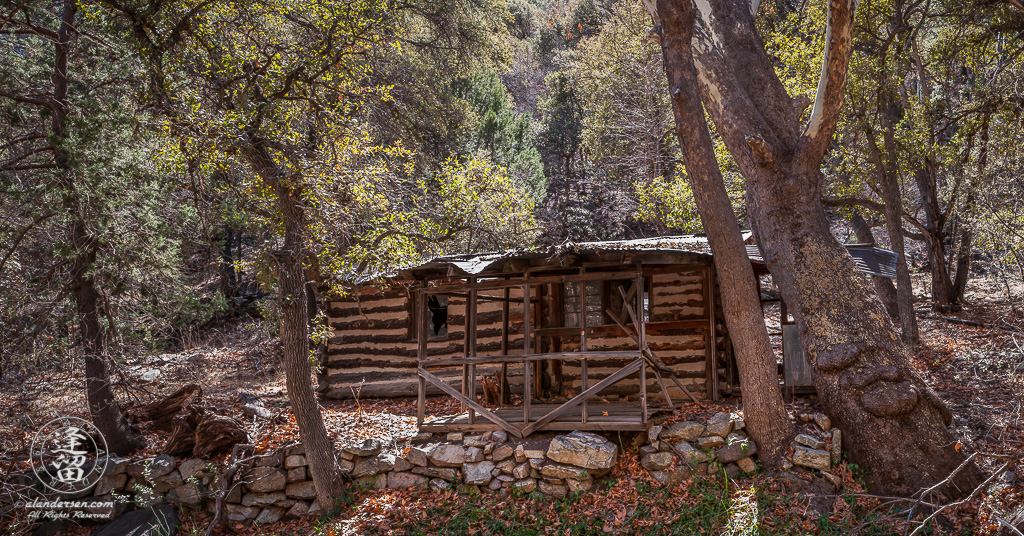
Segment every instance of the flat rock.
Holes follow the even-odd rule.
[[[473,446],[466,449],[466,463],[474,463],[479,462],[484,460],[484,454],[482,448],[477,447]]]
[[[484,485],[490,482],[492,477],[491,472],[495,467],[493,462],[487,461],[472,463],[465,463],[463,467],[464,483],[472,485]]]
[[[505,443],[508,439],[508,433],[502,430],[492,432],[490,437],[492,441],[499,443]]]
[[[178,519],[176,508],[170,505],[162,505],[154,507],[130,512],[119,517],[110,523],[101,527],[92,534],[92,536],[175,536],[177,532]]]
[[[438,478],[434,478],[429,481],[428,485],[431,490],[444,490],[449,489],[451,485],[448,481]]]
[[[595,434],[579,431],[575,431],[570,434],[555,437],[549,445],[547,457],[557,463],[573,465],[580,467],[602,474],[611,470],[617,460],[617,446],[603,437]]]
[[[717,448],[725,444],[725,440],[721,437],[714,435],[716,436],[710,436],[698,438],[697,442],[699,448],[704,450]]]
[[[288,509],[284,516],[287,518],[291,518],[291,519],[304,517],[308,514],[309,510],[309,504],[302,501],[298,501]]]
[[[740,468],[740,469],[746,473],[752,473],[756,471],[756,463],[752,459],[748,457],[736,461],[736,463]]]
[[[545,477],[549,478],[582,480],[591,478],[587,471],[578,467],[568,465],[556,464],[547,464],[541,468],[541,474]]]
[[[286,486],[285,493],[288,497],[302,500],[305,499],[316,499],[316,491],[315,486],[312,480],[308,480],[301,482],[293,483]]]
[[[662,471],[671,466],[673,462],[673,457],[671,453],[663,452],[658,452],[656,453],[648,454],[641,459],[641,464],[647,471]]]
[[[374,490],[387,489],[387,474],[382,473],[382,474],[373,475],[356,478],[353,482],[359,489]]]
[[[657,442],[662,431],[663,431],[664,427],[660,425],[653,425],[648,430],[648,442],[653,444]]]
[[[250,491],[264,493],[283,490],[287,484],[287,474],[283,471],[273,467],[256,467],[249,471],[245,477],[247,487]]]
[[[191,458],[183,461],[179,464],[178,471],[183,480],[186,481],[198,475],[207,464],[204,460],[197,458]]]
[[[590,478],[586,479],[579,480],[575,479],[566,479],[566,484],[570,492],[576,493],[577,492],[584,492],[592,488],[594,483],[593,479]]]
[[[831,421],[829,417],[823,413],[816,413],[813,417],[814,421],[823,432],[829,431],[832,427]]]
[[[305,455],[294,455],[285,457],[284,462],[284,468],[291,469],[299,467],[304,467],[308,465]]]
[[[415,466],[424,466],[428,465],[427,450],[418,446],[412,446],[406,453],[406,459]]]
[[[99,496],[105,495],[110,493],[113,491],[122,489],[126,484],[128,477],[125,473],[104,475],[98,481],[94,490],[94,495]]]
[[[563,484],[554,484],[544,480],[541,480],[537,482],[540,492],[560,499],[565,497],[568,493],[568,487]]]
[[[672,425],[662,431],[659,436],[659,440],[675,442],[676,441],[696,441],[705,431],[706,427],[698,423],[688,421],[684,421]]]
[[[794,449],[793,464],[823,471],[828,471],[830,468],[830,463],[831,459],[830,455],[827,451],[807,448],[802,446],[796,446]]]
[[[98,464],[102,465],[106,463],[104,471],[104,475],[110,475],[126,473],[127,469],[131,462],[131,459],[114,456],[110,456],[104,460],[102,459],[98,460]]]
[[[184,504],[191,506],[199,505],[203,497],[202,489],[198,483],[194,482],[187,482],[182,485],[174,489],[173,492],[178,500]]]
[[[446,441],[453,442],[461,442],[464,438],[464,434],[460,432],[451,432],[446,435]]]
[[[733,427],[734,421],[739,420],[739,415],[729,412],[720,412],[711,417],[708,422],[706,431],[708,435],[716,435],[724,438],[732,431]]]
[[[263,509],[257,516],[254,521],[255,523],[262,524],[266,524],[275,523],[281,520],[284,515],[286,510],[280,507],[268,506]]]
[[[351,476],[355,478],[373,475],[392,470],[396,462],[396,456],[389,454],[379,454],[379,455],[367,458],[363,458],[356,461],[355,465],[351,472]]]
[[[834,428],[832,431],[832,437],[831,452],[830,450],[832,464],[835,465],[839,463],[841,459],[842,447],[842,431],[838,428]]]
[[[298,482],[306,480],[307,472],[306,467],[296,467],[287,471],[287,482],[290,483]]]
[[[256,507],[249,507],[238,504],[227,504],[225,508],[225,513],[228,520],[234,522],[242,522],[242,523],[254,520],[261,510]]]
[[[537,481],[532,478],[524,478],[526,479],[519,480],[512,484],[513,488],[523,493],[529,493],[537,489]]]
[[[494,449],[492,453],[492,457],[493,461],[498,462],[505,460],[512,457],[514,453],[515,449],[508,445],[500,445]]]
[[[416,467],[412,469],[412,473],[423,475],[432,478],[439,478],[447,481],[454,482],[459,479],[459,470],[454,468],[432,467]]]
[[[364,457],[374,456],[380,453],[383,447],[382,443],[378,440],[374,438],[368,438],[358,443],[346,446],[342,448],[343,451],[355,456]]]
[[[406,472],[390,472],[388,475],[388,488],[406,488],[423,486],[428,482],[428,478],[422,475]]]
[[[757,450],[756,444],[752,441],[748,439],[733,441],[724,446],[716,451],[716,457],[723,463],[729,463],[734,462],[743,458],[747,458],[756,454]]]
[[[270,493],[249,493],[244,495],[242,499],[242,505],[247,506],[257,506],[261,507],[273,505],[278,502],[286,499],[285,493],[281,492],[272,492]]]
[[[798,434],[794,439],[795,442],[801,445],[808,447],[812,449],[824,449],[825,445],[825,442],[815,437],[805,434]]]
[[[138,461],[129,464],[126,470],[129,475],[133,477],[140,478],[147,477],[151,480],[167,475],[176,468],[176,463],[174,458],[167,454],[162,454],[156,457]]]
[[[444,467],[461,467],[467,460],[467,456],[466,449],[460,445],[448,444],[440,444],[432,447],[427,456],[429,462],[437,466]]]
[[[675,444],[675,448],[689,465],[694,465],[706,462],[709,460],[709,456],[704,452],[698,449],[689,443],[685,442],[680,442]]]

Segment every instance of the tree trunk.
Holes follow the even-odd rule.
[[[960,310],[959,304],[952,299],[952,283],[946,266],[945,231],[945,217],[939,205],[934,163],[927,159],[915,171],[915,178],[925,216],[924,233],[929,266],[932,282],[932,298],[934,310],[945,313]]]
[[[872,275],[871,278],[877,295],[878,295],[890,317],[896,325],[899,323],[899,306],[897,300],[897,292],[892,280],[886,277]],[[851,220],[851,225],[857,238],[858,242],[874,244],[876,243],[870,227],[859,212],[855,212]]]
[[[111,453],[127,454],[146,447],[145,439],[131,429],[119,408],[111,388],[105,353],[105,335],[100,319],[100,294],[92,272],[97,256],[96,238],[88,229],[81,211],[80,202],[68,153],[64,145],[67,138],[66,121],[69,104],[67,98],[68,84],[67,59],[78,6],[76,0],[65,0],[55,43],[55,60],[53,76],[53,116],[51,125],[55,160],[61,182],[66,191],[65,204],[71,219],[69,234],[75,253],[72,262],[70,278],[82,340],[86,382],[86,399],[93,422],[104,436]]]
[[[300,438],[306,449],[307,460],[321,508],[330,509],[345,490],[345,483],[312,386],[312,369],[310,363],[306,279],[303,265],[307,254],[305,246],[305,214],[300,202],[301,190],[289,184],[289,178],[276,164],[268,153],[262,140],[254,138],[244,154],[263,181],[273,189],[278,200],[284,231],[284,248],[273,255],[278,269],[278,301],[282,314],[281,339],[284,352],[284,363],[289,401],[300,432]]]
[[[824,410],[843,432],[849,458],[870,473],[872,491],[909,495],[948,477],[964,459],[947,427],[952,414],[916,371],[880,302],[874,294],[865,275],[857,271],[848,251],[833,236],[821,202],[823,178],[819,167],[836,126],[841,109],[851,51],[855,0],[829,0],[829,29],[821,80],[808,123],[801,128],[800,118],[808,102],[789,98],[757,33],[749,2],[741,0],[702,0],[701,25],[693,43],[702,99],[747,182],[748,216],[771,273],[796,320],[802,345],[814,372],[815,385]],[[969,463],[943,491],[953,495],[966,492],[979,480],[980,471]],[[676,18],[675,10],[693,9],[692,0],[660,0],[654,13]],[[680,28],[665,26],[666,39]],[[680,66],[666,64],[666,70]]]
[[[741,335],[733,338],[743,398],[744,417],[749,433],[759,447],[759,457],[771,467],[781,464],[794,429],[785,410],[777,376],[777,362],[767,334],[756,279],[729,199],[715,154],[701,103],[691,45],[691,41],[695,20],[695,11],[692,4],[681,2],[661,9],[664,35],[661,40],[680,145],[683,150],[688,180],[715,259],[715,266],[720,285],[725,321],[729,332]]]

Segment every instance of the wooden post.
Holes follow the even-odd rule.
[[[646,347],[645,340],[646,323],[644,315],[644,297],[643,278],[641,274],[641,266],[637,266],[638,275],[635,280],[636,292],[636,313],[638,349],[641,358],[640,373],[641,420],[643,424],[647,425],[648,415],[647,408],[646,359],[643,359],[643,353]]]
[[[580,343],[580,352],[587,352],[587,333],[586,310],[586,281],[582,280],[579,283],[580,321],[579,323],[581,336]],[[586,369],[586,359],[584,356],[581,361],[581,386],[583,391],[587,390]],[[582,410],[581,414],[583,423],[587,423],[587,417],[588,405],[587,400],[584,400],[581,405]],[[584,272],[584,268],[580,268],[581,276]]]
[[[421,288],[417,290],[416,317],[417,326],[418,358],[419,366],[421,368],[426,357],[427,339],[428,330],[427,325],[427,297],[425,288]],[[422,375],[418,374],[418,399],[417,418],[418,426],[422,426],[425,418],[426,380]]]
[[[476,337],[477,325],[477,290],[474,289],[469,291],[467,306],[468,310],[466,319],[467,323],[468,357],[476,357],[477,351]],[[475,401],[476,389],[476,365],[471,363],[468,367],[468,372],[469,376],[468,381],[467,395],[470,399]],[[468,420],[469,424],[475,424],[475,412],[473,408],[469,408]],[[476,278],[470,278],[470,283],[476,283]]]
[[[504,300],[502,304],[502,325],[500,354],[504,357],[508,355],[509,331],[510,288],[504,288]],[[508,374],[508,363],[504,361],[501,365],[500,390],[500,404],[508,404],[510,395],[507,376]]]
[[[529,280],[527,274],[523,288],[524,311],[523,316],[523,342],[524,346],[523,353],[525,355],[530,353],[530,329],[531,317],[530,313],[531,305]],[[530,374],[531,362],[524,359],[524,364],[523,368],[524,372],[523,402],[524,416],[524,426],[528,426],[530,419],[531,383]]]
[[[706,379],[706,388],[711,400],[720,400],[718,384],[717,347],[715,328],[714,282],[713,267],[709,266],[705,268],[705,282],[704,295],[708,318],[708,328],[706,334],[706,357],[708,364],[709,373]]]

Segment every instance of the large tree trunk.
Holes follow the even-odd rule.
[[[853,31],[854,0],[830,0],[828,35],[821,82],[807,126],[800,129],[800,117],[807,103],[789,98],[756,31],[749,2],[738,0],[702,0],[701,25],[693,41],[702,98],[747,182],[748,215],[766,261],[797,323],[802,345],[814,370],[815,384],[823,408],[843,432],[850,460],[869,471],[872,490],[909,495],[948,477],[964,459],[947,427],[951,413],[915,370],[888,317],[864,274],[858,272],[848,252],[833,236],[821,202],[823,178],[819,167],[837,122],[843,99]],[[954,495],[977,483],[980,471],[969,464],[946,490]],[[692,0],[660,0],[655,13],[677,18],[676,10],[693,9]],[[666,38],[680,28],[664,26]],[[665,64],[670,73],[681,66]]]
[[[914,173],[925,217],[923,233],[925,238],[928,263],[932,281],[932,293],[933,309],[939,312],[952,312],[960,309],[960,305],[952,297],[953,286],[946,263],[945,230],[945,217],[939,205],[935,163],[926,158]]]
[[[794,429],[784,407],[777,377],[777,362],[767,334],[756,279],[729,199],[715,154],[701,103],[691,44],[695,18],[693,6],[685,2],[661,10],[665,32],[661,40],[668,78],[680,145],[683,149],[688,180],[715,258],[715,265],[720,284],[725,320],[729,332],[740,335],[733,338],[743,396],[744,416],[749,433],[759,447],[759,456],[767,465],[778,465],[783,459]]]
[[[273,189],[278,200],[284,231],[284,248],[274,254],[278,270],[278,301],[282,314],[281,339],[283,347],[287,389],[292,411],[295,416],[320,505],[326,509],[333,507],[335,501],[344,493],[345,483],[313,389],[308,336],[308,321],[305,271],[303,264],[306,259],[305,236],[305,214],[301,202],[301,190],[292,186],[287,175],[273,162],[260,139],[253,139],[245,155],[264,182]]]
[[[898,324],[900,316],[897,298],[897,292],[892,280],[886,277],[872,275],[871,278],[877,295],[878,295],[894,324]],[[858,242],[865,243],[875,244],[876,242],[870,227],[859,212],[855,212],[850,222]]]
[[[100,319],[100,293],[95,279],[92,274],[97,254],[97,240],[88,229],[84,217],[68,153],[64,145],[67,137],[66,120],[69,104],[67,99],[68,83],[68,54],[78,6],[76,0],[65,0],[59,29],[56,34],[54,71],[52,80],[54,89],[51,126],[56,164],[62,185],[66,190],[65,207],[70,215],[70,240],[75,252],[72,262],[70,278],[82,340],[86,382],[86,398],[93,422],[103,435],[111,452],[119,454],[127,454],[146,447],[146,440],[131,429],[119,408],[110,385],[105,352],[105,335]]]

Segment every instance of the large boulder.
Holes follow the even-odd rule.
[[[429,451],[427,457],[431,464],[441,467],[460,467],[467,462],[467,453],[465,448],[459,445],[449,444],[438,444]]]
[[[175,536],[177,532],[178,519],[175,507],[170,505],[161,505],[156,507],[133,511],[123,515],[95,531],[92,536]]]
[[[617,446],[602,436],[586,432],[575,431],[567,435],[556,436],[550,443],[547,454],[548,458],[558,463],[572,465],[584,468],[598,475],[604,474],[610,471],[617,459]]]

